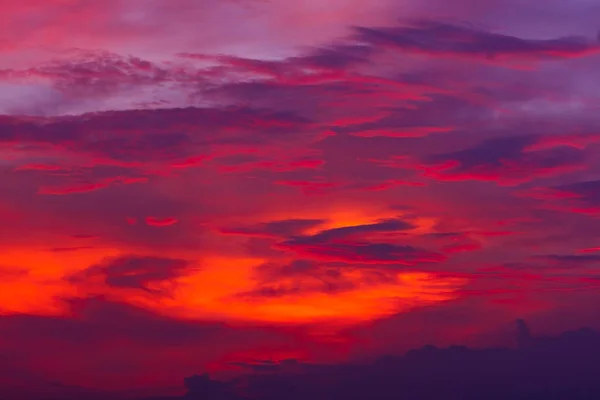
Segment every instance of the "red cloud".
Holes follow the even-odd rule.
[[[147,217],[145,221],[147,225],[151,226],[160,227],[164,227],[173,225],[179,222],[178,219],[171,217],[160,218],[156,217]]]
[[[38,194],[47,195],[65,195],[91,192],[109,187],[114,184],[127,184],[144,183],[148,181],[148,178],[142,177],[117,177],[115,178],[108,178],[99,182],[91,183],[85,183],[68,186],[48,187],[49,186],[42,187],[38,190]]]
[[[108,187],[110,183],[92,183],[88,184],[83,184],[74,186],[62,187],[41,187],[38,191],[39,194],[50,195],[66,195],[78,193],[83,193],[90,192]]]
[[[319,195],[324,194],[328,191],[340,185],[332,182],[305,181],[289,181],[288,180],[275,182],[278,184],[287,186],[298,187],[302,189],[305,194],[310,195]]]
[[[380,129],[365,130],[354,133],[355,136],[364,137],[375,137],[379,136],[405,138],[413,138],[424,137],[433,134],[450,132],[456,128],[449,127],[432,127],[422,126],[424,127],[415,126],[415,127]]]

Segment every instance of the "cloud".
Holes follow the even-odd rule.
[[[552,187],[536,187],[520,193],[522,196],[545,201],[540,206],[544,208],[556,211],[567,212],[579,214],[596,215],[600,212],[600,196],[598,195],[600,187],[600,181],[588,180],[590,181],[580,181]]]
[[[532,40],[522,39],[508,35],[488,32],[468,25],[454,25],[442,22],[428,20],[416,21],[411,25],[385,28],[371,28],[361,27],[356,29],[356,35],[358,39],[377,46],[396,48],[400,50],[423,53],[431,55],[453,55],[493,59],[497,57],[538,58],[550,58],[579,57],[597,53],[600,47],[596,42],[585,38],[577,37],[567,37],[544,40]]]
[[[310,260],[295,260],[286,265],[266,264],[257,268],[258,282],[255,289],[239,294],[243,298],[274,298],[288,296],[303,296],[322,293],[332,295],[338,293],[359,290],[361,286],[394,283],[395,277],[376,273],[361,273],[359,277],[350,267],[327,266]]]
[[[254,226],[242,227],[232,227],[221,229],[222,233],[253,236],[282,237],[295,236],[301,234],[305,231],[316,227],[326,222],[324,220],[314,219],[293,219],[289,220],[285,220],[266,222]]]
[[[565,193],[567,197],[571,197],[578,201],[591,206],[595,206],[596,204],[600,203],[600,181],[591,180],[587,181],[579,182],[561,186],[556,189],[560,192]]]
[[[302,254],[309,254],[326,259],[362,263],[386,263],[404,265],[415,265],[425,262],[440,262],[445,260],[445,256],[407,245],[401,245],[390,243],[369,242],[365,240],[364,235],[410,230],[414,228],[413,224],[400,220],[388,220],[366,225],[349,226],[321,231],[315,234],[295,237],[278,244],[281,248],[294,250]]]
[[[86,193],[107,188],[113,184],[128,184],[143,183],[147,182],[148,178],[142,177],[117,177],[113,178],[109,178],[93,183],[87,183],[75,184],[71,186],[54,187],[46,186],[39,187],[38,194],[45,195],[67,195],[81,193]]]
[[[147,225],[152,226],[161,227],[170,226],[175,224],[179,221],[175,218],[171,217],[160,218],[156,217],[147,217],[146,220]]]
[[[258,328],[230,328],[218,323],[205,323],[172,319],[135,307],[101,298],[91,298],[69,301],[69,316],[11,315],[0,316],[0,326],[4,333],[0,351],[0,369],[16,372],[20,370],[22,377],[17,380],[14,375],[4,374],[0,393],[7,391],[15,398],[44,398],[49,397],[72,398],[95,394],[101,399],[127,396],[136,398],[143,393],[161,394],[169,391],[168,386],[194,371],[197,366],[225,356],[231,352],[239,352],[262,343],[271,343],[277,346],[288,341],[285,334]],[[161,369],[161,364],[170,366],[169,371],[149,380],[144,376],[151,376]],[[119,342],[119,351],[114,347]],[[87,357],[80,357],[83,351]]]
[[[309,398],[365,398],[382,399],[405,396],[408,392],[413,398],[427,398],[472,399],[484,397],[541,399],[551,395],[558,399],[568,399],[574,397],[588,398],[590,393],[596,393],[598,388],[591,370],[600,345],[599,333],[590,329],[565,332],[555,337],[537,337],[531,335],[527,326],[523,321],[517,338],[520,348],[473,348],[456,345],[445,348],[440,348],[430,345],[411,350],[405,356],[384,356],[370,363],[317,365],[296,360],[240,362],[235,365],[246,369],[243,386],[233,381],[219,383],[211,380],[208,376],[195,376],[186,380],[189,398],[242,398],[249,396],[259,399],[268,399],[286,396],[293,399]],[[463,365],[461,369],[453,369],[454,362]],[[562,378],[548,381],[548,377],[557,375]],[[326,380],[318,378],[323,376],[328,376]],[[192,381],[198,384],[190,387]]]
[[[548,150],[530,151],[530,146],[538,140],[535,136],[514,136],[485,140],[479,144],[463,150],[434,156],[429,160],[432,166],[424,167],[425,174],[435,179],[456,181],[465,180],[471,180],[494,181],[500,184],[515,185],[541,177],[549,177],[574,171],[584,168],[582,151],[569,147],[554,147]]]
[[[111,112],[60,118],[25,118],[5,116],[0,121],[3,133],[0,137],[0,143],[7,145],[21,144],[55,146],[96,157],[97,163],[104,159],[125,163],[169,161],[183,161],[196,154],[192,150],[201,151],[208,144],[224,144],[238,140],[240,144],[249,143],[261,144],[271,135],[293,127],[306,125],[308,121],[289,115],[252,110],[186,108],[185,109],[151,110],[138,110]]]
[[[303,248],[304,243],[298,244],[294,242],[281,243],[281,247],[297,250],[301,253],[313,254],[324,259],[337,260],[359,263],[385,263],[403,265],[417,265],[421,263],[437,262],[441,262],[446,259],[444,256],[421,249],[406,245],[397,245],[385,243],[350,242],[342,244],[318,244],[307,246]]]
[[[181,259],[176,259],[147,256],[122,256],[114,259],[110,259],[99,265],[95,265],[75,275],[73,279],[77,282],[89,280],[99,277],[110,287],[124,289],[138,289],[154,291],[158,287],[165,283],[189,270],[190,265],[188,261]]]
[[[585,265],[600,262],[600,256],[596,255],[583,255],[579,254],[577,255],[550,255],[538,256],[541,258],[546,260],[569,265]]]
[[[101,298],[92,298],[84,300],[75,300],[71,302],[70,307],[74,313],[72,318],[66,318],[42,317],[30,315],[3,317],[0,322],[10,330],[12,340],[18,339],[15,335],[19,334],[33,337],[37,335],[35,326],[42,327],[49,340],[70,341],[74,343],[97,343],[106,342],[120,338],[157,344],[164,343],[165,340],[174,345],[179,341],[190,342],[215,333],[219,330],[218,325],[189,324],[168,319],[154,314],[150,312],[123,304],[111,302]],[[117,282],[118,286],[122,284],[128,287],[130,282]]]
[[[557,0],[542,2],[455,0],[451,9],[442,1],[219,1],[107,0],[100,5],[91,2],[23,0],[8,2],[0,19],[0,47],[4,69],[0,71],[0,259],[0,350],[41,379],[95,388],[169,388],[183,376],[210,370],[226,376],[234,365],[262,374],[310,370],[322,376],[346,376],[325,395],[376,394],[378,370],[345,364],[405,350],[413,345],[459,343],[485,347],[502,343],[502,322],[521,316],[534,319],[544,333],[596,321],[598,224],[598,178],[597,57],[597,6],[584,0],[566,6]],[[422,377],[421,387],[448,387],[455,370],[435,373],[437,366],[422,373],[440,378],[435,386]],[[294,393],[295,378],[270,383],[271,399]],[[482,355],[454,349],[445,365]],[[297,393],[316,397],[308,381]],[[407,395],[391,383],[390,394]],[[411,364],[398,376],[411,376]],[[321,370],[326,359],[336,366]],[[291,357],[306,361],[278,363]]]
[[[394,219],[390,219],[366,225],[349,226],[325,230],[311,236],[297,240],[301,242],[307,243],[324,241],[328,241],[350,237],[356,235],[383,232],[391,232],[408,230],[416,228],[413,224],[402,220]]]

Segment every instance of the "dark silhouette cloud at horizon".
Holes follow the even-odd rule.
[[[513,348],[472,348],[461,346],[442,348],[427,346],[407,352],[404,356],[383,357],[370,364],[346,364],[328,365],[308,364],[292,359],[279,362],[237,364],[247,369],[247,373],[230,381],[212,380],[208,374],[190,376],[184,380],[187,393],[183,396],[143,398],[139,400],[276,400],[281,399],[300,400],[304,399],[321,400],[332,399],[379,400],[398,399],[415,400],[460,399],[523,400],[589,400],[600,398],[600,332],[587,328],[566,332],[554,337],[532,337],[524,320],[518,320],[515,338],[517,346]]]

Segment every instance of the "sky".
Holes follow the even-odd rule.
[[[197,372],[230,378],[254,360],[299,360],[316,364],[360,362],[430,344],[481,346],[513,345],[513,320],[523,317],[543,335],[586,326],[600,329],[600,118],[600,4],[594,0],[369,0],[3,0],[0,15],[0,275],[0,392],[29,394],[47,390],[66,391],[82,388],[132,395],[178,392],[183,378]]]

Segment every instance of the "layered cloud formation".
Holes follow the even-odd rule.
[[[210,0],[138,1],[8,0],[0,19],[0,177],[0,324],[5,332],[0,340],[0,370],[6,370],[6,388],[47,388],[54,383],[115,391],[178,387],[181,377],[197,372],[232,373],[231,366],[261,358],[343,362],[397,352],[426,343],[498,344],[504,340],[504,326],[517,317],[527,317],[547,332],[595,322],[600,259],[600,190],[598,86],[600,8],[592,1],[579,0],[567,6],[557,1],[456,1],[451,11],[443,1],[214,1]]]

